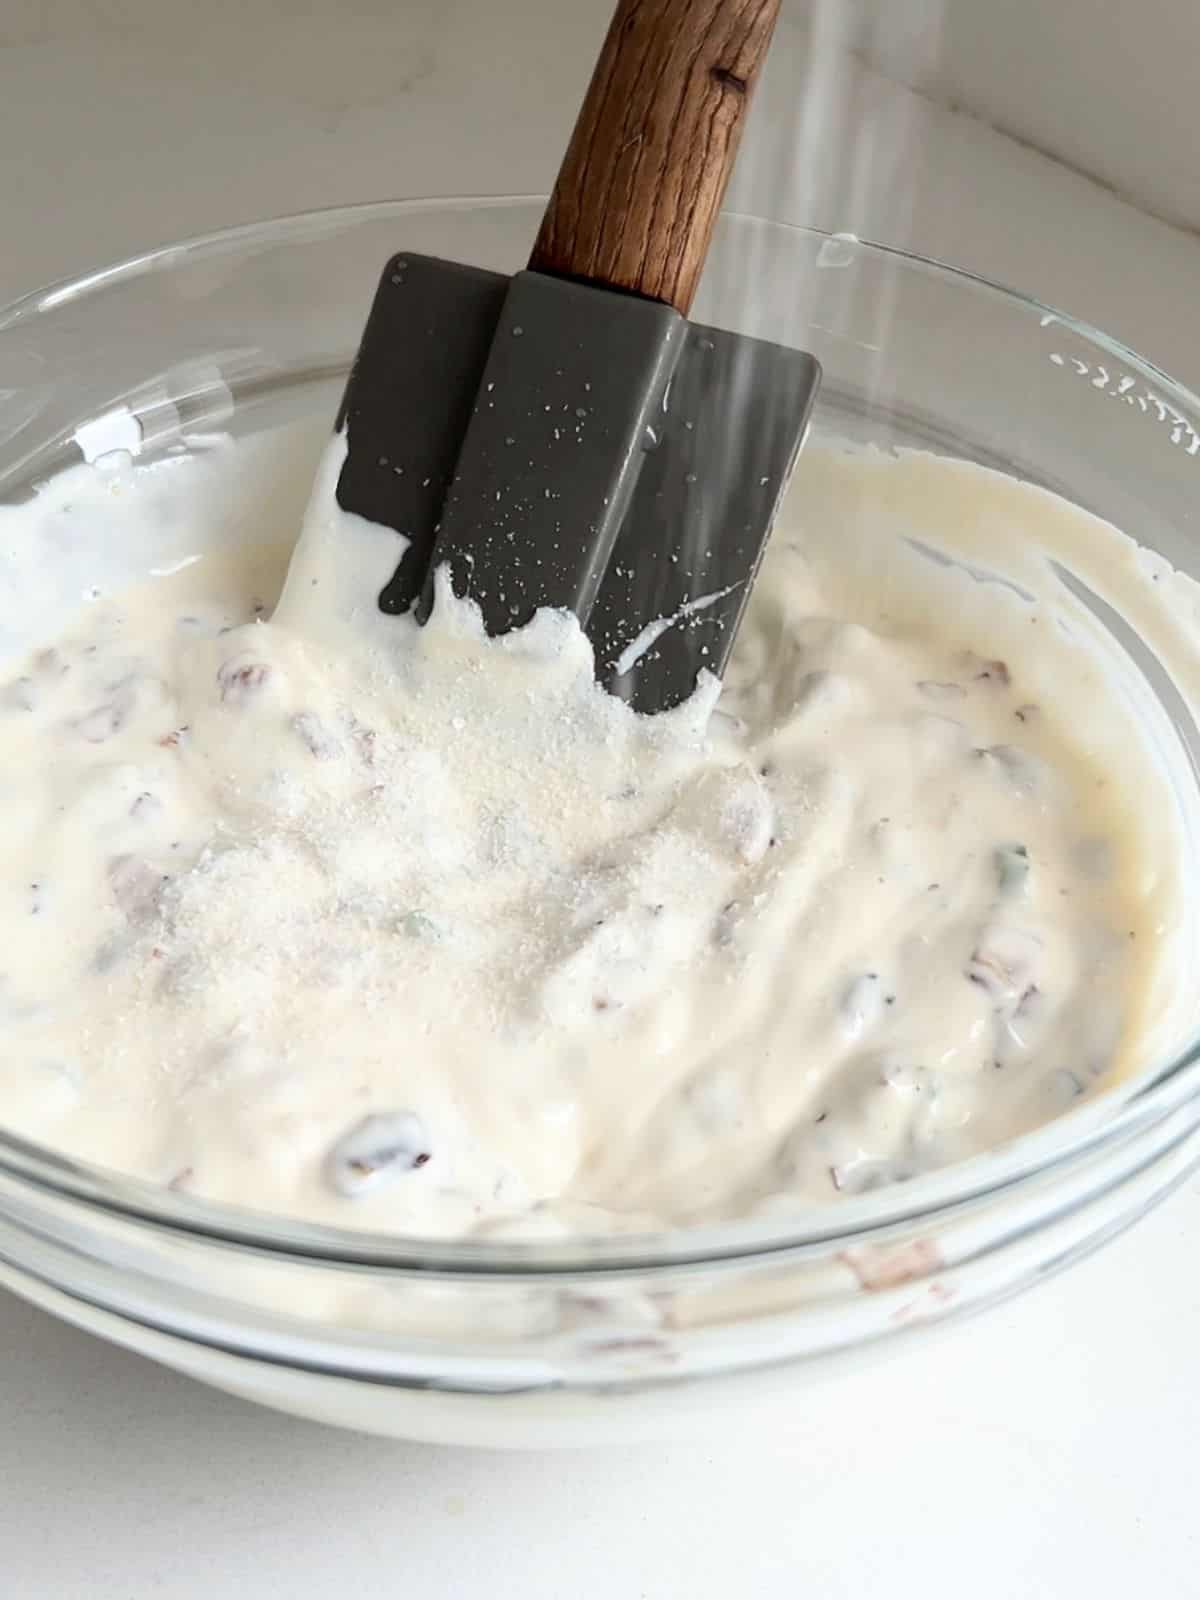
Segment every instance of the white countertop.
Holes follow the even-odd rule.
[[[1200,1547],[1191,1486],[1200,1420],[1199,1182],[1194,1181],[1134,1230],[1071,1273],[896,1361],[795,1393],[768,1434],[720,1436],[708,1444],[554,1456],[477,1454],[374,1441],[278,1417],[208,1391],[0,1298],[0,1592],[18,1599],[372,1595],[522,1597],[753,1597],[971,1596],[976,1600],[1195,1594]],[[193,40],[165,5],[55,6],[19,0],[0,22],[0,121],[20,133],[0,139],[1,300],[47,279],[164,239],[259,215],[392,193],[532,192],[546,186],[605,21],[607,0],[413,0],[399,8],[352,0],[332,24],[285,0],[208,8]],[[838,108],[824,119],[819,161],[777,164],[795,138],[797,85],[804,86],[799,35],[782,37],[735,196],[742,206],[896,242],[983,271],[1100,323],[1187,381],[1200,382],[1200,240],[1150,219],[1032,151],[840,58]],[[853,111],[868,129],[869,161],[848,159],[838,131]]]

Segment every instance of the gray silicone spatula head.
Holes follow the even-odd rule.
[[[816,362],[804,353],[686,321],[733,157],[749,92],[773,29],[779,0],[620,0],[527,271],[511,278],[430,258],[400,254],[385,267],[342,405],[348,452],[336,492],[342,507],[394,528],[409,541],[379,602],[384,610],[429,612],[434,569],[446,565],[456,592],[475,600],[492,634],[523,625],[544,605],[573,610],[593,641],[599,679],[647,713],[667,709],[688,697],[702,669],[720,675],[808,419],[819,378]]]

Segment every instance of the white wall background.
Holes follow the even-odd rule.
[[[190,171],[173,206],[169,182],[163,182],[163,234],[194,228],[196,200],[213,223],[230,219],[249,183],[276,180],[282,208],[323,199],[421,191],[422,152],[396,138],[395,105],[456,91],[461,113],[442,140],[469,157],[478,187],[501,192],[527,171],[549,176],[553,153],[545,138],[546,124],[567,126],[613,0],[343,0],[327,7],[303,0],[50,0],[2,0],[0,10],[0,194],[39,202],[42,251],[15,240],[0,255],[52,256],[55,236],[69,233],[70,218],[57,216],[42,157],[49,147],[66,154],[73,178],[90,175],[114,221],[140,210],[137,188],[147,173],[163,181],[198,136],[208,142],[210,194],[198,195]],[[1195,0],[783,0],[801,75],[793,74],[793,132],[833,125],[830,101],[842,97],[854,59],[943,109],[964,111],[1113,189],[1158,217],[1200,228],[1200,7]],[[379,137],[365,160],[360,137],[354,168],[338,156],[349,128]],[[511,115],[482,127],[472,108],[495,105],[500,82],[508,87]],[[300,117],[326,130],[325,149],[291,143]]]
[[[848,42],[876,69],[944,105],[962,108],[1117,191],[1159,217],[1200,228],[1200,9],[1195,0],[784,0],[791,15],[831,27],[841,17]]]
[[[253,217],[383,196],[545,191],[551,180],[613,3],[609,0],[203,0],[0,0],[0,298],[149,245]],[[1158,215],[1200,225],[1200,161],[1191,161],[1192,80],[1200,49],[1200,0],[784,0],[784,15],[730,200],[741,208],[898,244],[990,275],[1098,323],[1187,379],[1200,377],[1200,331],[1167,309],[1195,298],[1195,239],[1161,222],[1150,223],[1076,175],[1086,171]]]

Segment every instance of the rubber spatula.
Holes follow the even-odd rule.
[[[688,697],[703,669],[720,676],[806,426],[819,379],[818,363],[805,353],[687,321],[753,87],[776,20],[780,0],[620,0],[526,270],[512,277],[406,252],[392,258],[383,272],[337,420],[347,433],[347,454],[335,493],[342,508],[393,528],[407,540],[394,575],[378,598],[384,612],[430,614],[434,570],[447,563],[455,592],[477,602],[490,635],[521,627],[543,606],[573,610],[593,643],[598,680],[645,713],[664,711]]]

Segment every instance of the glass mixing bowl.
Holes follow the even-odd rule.
[[[1200,1064],[1194,1044],[1027,1138],[964,1165],[794,1219],[563,1244],[441,1243],[321,1229],[189,1201],[0,1134],[0,1283],[72,1322],[230,1391],[310,1417],[394,1435],[497,1446],[668,1433],[751,1406],[873,1349],[898,1360],[914,1333],[979,1310],[1100,1245],[1176,1185],[1200,1158]],[[909,444],[999,468],[1051,489],[1126,530],[1181,570],[1199,576],[1200,401],[1104,335],[959,271],[854,240],[728,215],[721,223],[696,314],[704,320],[812,349],[825,367],[816,427],[885,448]],[[264,222],[166,248],[30,296],[0,314],[0,502],[21,501],[38,481],[87,454],[132,446],[145,461],[217,430],[239,435],[315,414],[332,419],[378,272],[387,255],[405,247],[511,271],[523,264],[543,203],[487,200],[376,204]],[[1200,736],[1187,701],[1137,632],[1098,605],[1097,613],[1158,698],[1195,789]],[[21,596],[0,589],[0,618]]]

